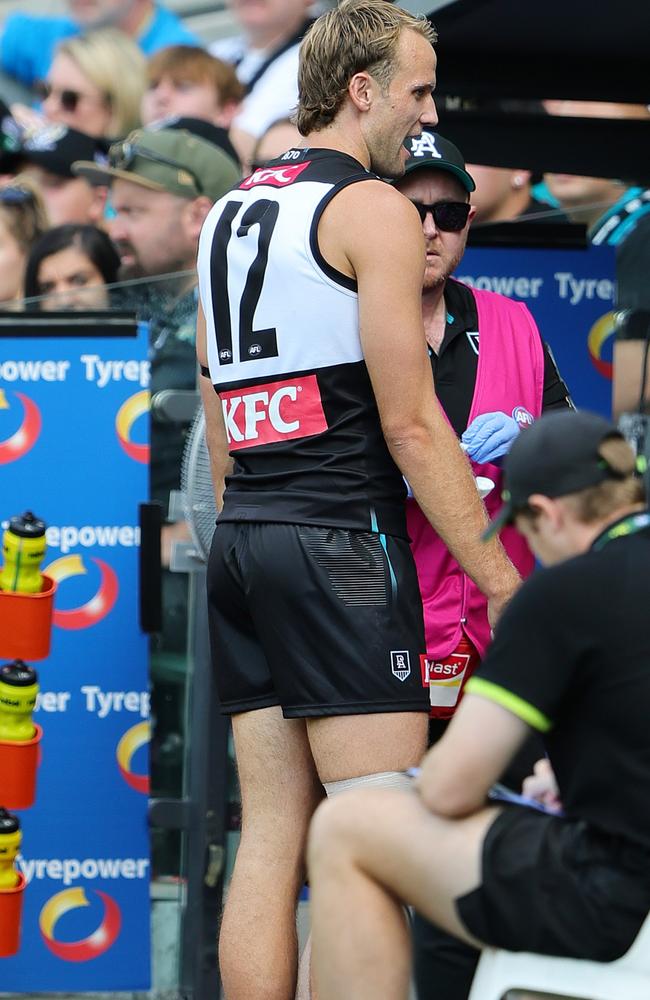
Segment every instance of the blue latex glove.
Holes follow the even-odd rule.
[[[507,454],[514,440],[520,432],[520,426],[513,418],[505,413],[499,411],[482,414],[475,418],[463,434],[461,440],[469,457],[477,463],[493,462]]]

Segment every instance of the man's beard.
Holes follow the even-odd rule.
[[[124,264],[120,265],[118,273],[118,280],[122,282],[146,277],[146,275],[140,264],[136,260],[128,265]]]
[[[425,267],[423,282],[423,291],[430,291],[443,286],[454,272],[460,263],[464,254],[465,246],[464,244],[455,255],[445,263],[441,270],[434,271],[432,267]],[[438,257],[438,262],[442,259]]]

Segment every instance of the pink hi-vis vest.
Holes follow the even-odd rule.
[[[544,357],[541,339],[534,321],[526,306],[498,294],[471,289],[477,306],[480,343],[476,382],[468,424],[480,414],[501,411],[510,415],[524,426],[541,415],[544,378]],[[423,604],[427,654],[436,658],[445,657],[455,649],[464,631],[483,658],[490,638],[486,599],[473,582],[467,577],[422,513],[414,499],[407,498],[407,527],[416,564]],[[523,577],[529,575],[534,565],[534,558],[521,535],[511,526],[501,532],[501,539],[512,561]],[[496,486],[484,501],[490,516],[501,507],[502,473],[498,464],[472,462],[472,473],[492,479]]]

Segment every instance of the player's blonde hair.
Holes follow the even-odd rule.
[[[302,136],[323,129],[334,120],[345,99],[349,82],[356,73],[368,71],[383,89],[387,88],[396,70],[395,54],[401,32],[407,29],[417,32],[433,45],[436,40],[435,30],[426,18],[412,15],[386,0],[343,0],[340,4],[318,18],[301,43],[298,77],[299,97],[295,121]]]

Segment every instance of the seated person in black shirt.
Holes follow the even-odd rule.
[[[442,740],[428,752],[412,791],[372,790],[350,792],[321,806],[312,824],[310,854],[315,975],[319,1000],[343,996],[407,998],[410,969],[410,939],[402,905],[412,905],[430,920],[467,943],[611,962],[629,949],[650,909],[650,640],[646,610],[650,604],[650,518],[632,450],[612,425],[591,413],[549,413],[517,437],[505,462],[506,504],[490,530],[514,521],[546,568],[532,576],[514,597],[497,626],[495,639]],[[488,791],[531,730],[542,733],[558,785],[564,814],[544,813],[517,804],[486,805]]]

